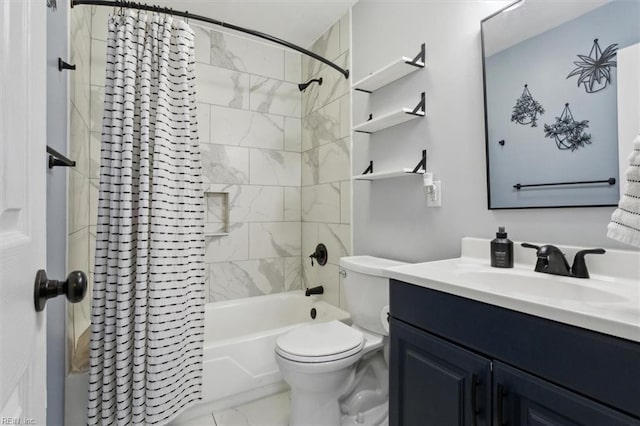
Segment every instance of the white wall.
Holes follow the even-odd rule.
[[[377,171],[398,167],[412,167],[418,162],[421,149],[427,149],[428,167],[443,184],[442,208],[427,208],[424,190],[418,179],[401,179],[373,182],[354,182],[353,195],[354,253],[375,255],[409,261],[421,261],[459,256],[462,236],[493,237],[498,225],[505,225],[511,239],[561,244],[629,248],[606,238],[606,226],[613,211],[612,207],[543,209],[493,211],[487,210],[487,202],[480,21],[510,2],[504,1],[470,1],[376,2],[364,0],[354,5],[352,26],[353,82],[402,55],[409,56],[417,53],[421,43],[426,42],[428,67],[371,95],[354,93],[354,124],[362,121],[369,112],[378,113],[392,106],[415,106],[422,91],[426,91],[427,117],[368,136],[356,133],[353,143],[353,167],[356,174],[362,173],[371,158]]]

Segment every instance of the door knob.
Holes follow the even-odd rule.
[[[41,269],[36,274],[34,289],[34,304],[37,312],[43,311],[47,300],[56,297],[60,295],[65,294],[69,302],[74,303],[80,302],[86,294],[88,282],[85,273],[80,271],[72,271],[67,277],[66,281],[50,280],[47,276],[46,271]]]

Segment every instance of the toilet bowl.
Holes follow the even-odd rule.
[[[279,337],[276,342],[275,354],[276,360],[284,379],[291,386],[291,411],[289,422],[290,426],[320,426],[350,424],[356,417],[361,424],[368,424],[363,419],[366,410],[375,408],[376,424],[387,411],[388,385],[387,370],[382,351],[388,341],[384,313],[388,305],[388,280],[384,275],[384,269],[404,263],[368,256],[342,257],[340,261],[346,309],[352,314],[353,325],[349,326],[339,321],[314,324],[299,327]],[[359,382],[370,367],[380,384],[375,390],[359,388]]]

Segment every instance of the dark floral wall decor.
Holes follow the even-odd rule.
[[[569,107],[569,103],[566,103],[563,111],[560,117],[555,117],[555,124],[544,124],[544,130],[545,136],[553,139],[556,143],[558,149],[575,151],[577,149],[586,145],[591,144],[591,135],[584,132],[588,127],[589,120],[576,121]]]
[[[515,122],[522,125],[531,125],[531,127],[537,127],[537,114],[543,115],[545,111],[541,104],[534,99],[529,90],[527,84],[525,84],[524,89],[521,95],[517,100],[511,116],[511,122]]]
[[[582,84],[587,93],[596,93],[606,88],[611,81],[611,68],[616,67],[616,63],[615,59],[618,43],[611,44],[602,51],[596,38],[588,56],[579,54],[577,55],[579,60],[574,62],[576,68],[569,73],[566,79],[576,76],[578,76],[577,83],[578,87]]]

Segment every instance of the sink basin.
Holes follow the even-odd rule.
[[[472,282],[488,291],[499,291],[509,295],[522,296],[527,296],[531,298],[544,299],[566,300],[587,303],[626,303],[629,299],[605,289],[594,287],[607,286],[601,281],[580,279],[568,277],[555,276],[547,274],[537,273],[528,274],[517,270],[497,271],[489,269],[480,269],[473,271],[454,271],[462,280]]]
[[[489,240],[464,238],[462,248],[462,256],[458,258],[411,264],[387,269],[385,273],[388,278],[473,300],[588,329],[640,342],[640,252],[630,252],[608,249],[605,256],[594,256],[590,261],[591,278],[584,279],[534,272],[535,255],[525,248],[514,246],[517,263],[514,268],[494,268],[490,266],[488,256],[490,245]],[[558,247],[570,257],[583,248],[566,246]]]
[[[559,302],[575,302],[593,304],[629,303],[630,299],[629,295],[619,293],[619,286],[610,282],[593,278],[583,279],[541,273],[520,267],[500,269],[491,267],[487,264],[465,260],[460,258],[405,266],[396,269],[407,273],[448,284],[460,286],[479,291],[510,297],[531,299],[539,301],[552,300]],[[637,290],[635,296],[640,297]]]

